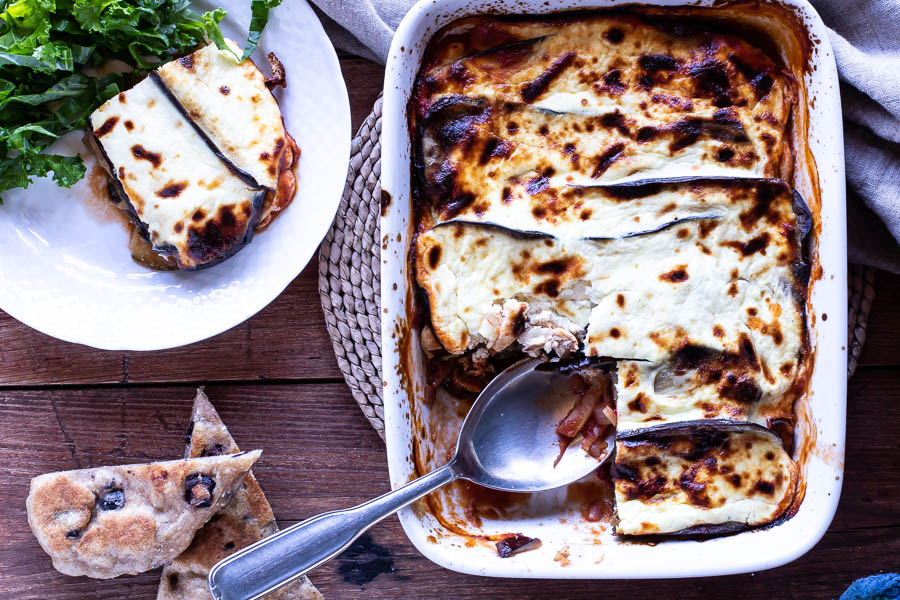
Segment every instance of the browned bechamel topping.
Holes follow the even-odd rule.
[[[162,161],[162,156],[158,153],[149,151],[139,144],[137,144],[131,147],[131,151],[134,157],[140,160],[147,160],[155,167],[159,167]]]

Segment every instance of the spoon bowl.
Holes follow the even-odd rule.
[[[607,456],[614,443],[614,434],[608,434],[607,453],[599,460],[591,456],[577,444],[569,444],[560,457],[562,446],[555,428],[571,406],[570,376],[553,369],[538,369],[544,362],[537,359],[525,359],[507,368],[484,388],[469,412],[461,428],[454,458],[460,477],[490,488],[514,492],[535,492],[556,488],[577,480],[594,471]]]
[[[445,465],[395,490],[356,507],[321,514],[272,535],[220,561],[209,572],[210,593],[217,600],[253,600],[289,583],[339,554],[372,525],[417,499],[459,478],[499,490],[518,492],[538,492],[572,483],[597,469],[609,456],[614,446],[614,433],[607,433],[606,453],[598,458],[592,457],[577,444],[569,444],[563,453],[556,427],[572,403],[571,375],[537,359],[525,359],[504,370],[482,390],[463,423],[453,458]]]

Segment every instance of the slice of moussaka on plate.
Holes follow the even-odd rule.
[[[421,331],[430,385],[466,402],[509,363],[528,355],[596,371],[586,384],[611,390],[608,411],[571,409],[580,419],[570,431],[587,438],[590,420],[617,427],[616,460],[609,479],[615,488],[619,535],[721,533],[766,525],[789,513],[796,487],[796,466],[792,460],[794,404],[804,393],[809,361],[806,320],[809,208],[792,186],[791,114],[796,96],[794,79],[762,50],[737,35],[697,23],[640,16],[619,10],[526,17],[476,17],[459,20],[436,34],[426,53],[410,106],[414,131],[412,172],[415,231],[411,259],[426,324]]]
[[[253,239],[254,233],[265,227],[277,213],[289,204],[297,188],[293,169],[300,152],[286,131],[279,108],[264,76],[250,59],[239,63],[232,54],[209,45],[158,68],[137,85],[104,103],[90,116],[88,140],[109,174],[113,200],[129,214],[135,226],[132,251],[138,261],[159,268],[196,269],[211,266],[233,255]],[[273,68],[283,74],[280,64],[272,55]]]

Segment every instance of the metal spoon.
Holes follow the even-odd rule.
[[[575,481],[592,472],[609,456],[614,444],[614,433],[607,438],[607,453],[598,460],[592,457],[577,444],[570,444],[554,468],[561,449],[555,427],[571,405],[564,397],[569,394],[567,376],[554,369],[535,369],[543,362],[527,358],[509,367],[488,384],[478,397],[463,423],[454,456],[447,464],[395,490],[356,507],[318,515],[264,539],[222,560],[211,569],[208,580],[211,593],[216,600],[252,600],[287,584],[342,552],[359,536],[374,524],[415,500],[459,478],[495,489],[516,492],[535,492],[556,488]]]

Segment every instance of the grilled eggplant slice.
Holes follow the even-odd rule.
[[[785,450],[780,439],[767,429],[755,425],[710,420],[655,427],[618,438],[613,475],[618,515],[617,534],[628,535],[664,534],[721,534],[769,524],[786,514],[792,504],[798,476],[797,467]]]

